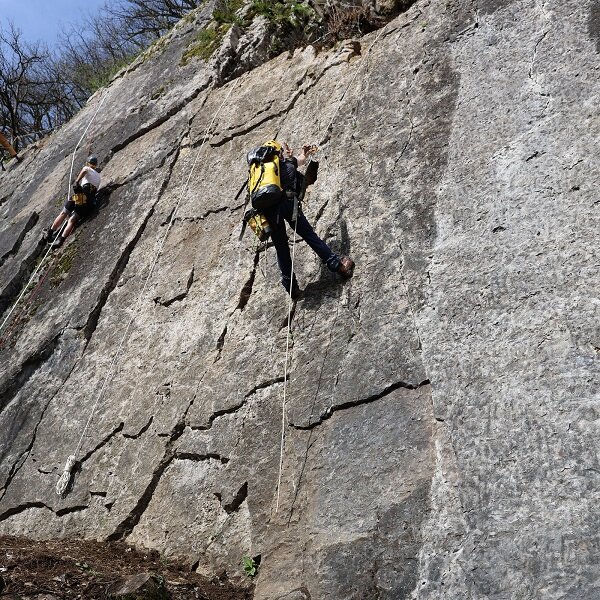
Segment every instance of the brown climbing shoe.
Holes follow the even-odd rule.
[[[346,256],[342,256],[340,260],[340,264],[338,268],[338,273],[340,273],[343,277],[348,278],[352,277],[355,265],[354,261],[350,257]]]

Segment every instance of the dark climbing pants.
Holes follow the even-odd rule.
[[[285,197],[276,205],[262,211],[272,228],[272,240],[276,250],[278,263],[281,273],[281,283],[286,289],[290,289],[290,280],[292,268],[292,263],[285,222],[289,223],[292,228],[294,227],[293,216],[293,200]],[[311,247],[331,271],[337,271],[340,264],[340,259],[316,233],[300,209],[298,211],[296,232]]]

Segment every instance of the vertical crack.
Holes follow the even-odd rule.
[[[62,332],[61,332],[35,352],[35,353],[23,362],[19,368],[15,370],[4,386],[0,390],[0,412],[9,405],[12,400],[41,366],[52,356],[56,349]]]
[[[164,473],[175,458],[177,458],[177,453],[175,449],[175,443],[182,435],[186,427],[187,416],[196,399],[197,390],[207,371],[205,371],[200,378],[197,385],[196,390],[181,418],[172,430],[162,458],[154,469],[149,482],[144,491],[128,515],[105,540],[110,541],[115,541],[122,540],[128,537],[139,522],[142,516],[150,504],[157,487]]]
[[[143,234],[161,199],[164,192],[170,181],[174,167],[180,152],[180,143],[172,154],[173,158],[169,166],[169,171],[162,184],[156,199],[136,233],[124,249],[100,295],[95,307],[91,312],[83,329],[84,335],[88,343],[97,327],[100,315],[110,295],[117,285],[121,275],[129,263],[129,259],[133,251]]]
[[[240,309],[238,310],[243,311],[248,302],[252,292],[257,270],[259,262],[260,254],[258,250],[255,254],[253,268],[251,274],[249,278],[244,285],[240,293],[240,298],[235,310]]]
[[[11,256],[16,254],[20,248],[24,239],[29,232],[37,223],[39,219],[39,215],[37,212],[33,212],[30,216],[20,234],[10,250],[7,251],[4,255],[0,257],[0,268],[7,259]]]
[[[226,504],[221,504],[227,515],[237,511],[241,505],[246,499],[248,494],[248,482],[244,482],[244,483],[230,502]]]
[[[28,446],[19,456],[16,462],[14,463],[4,484],[0,490],[0,501],[4,497],[10,485],[25,463],[30,454],[36,440],[38,429],[42,422],[46,412],[51,402],[56,394],[54,394],[47,402],[42,411],[39,419],[33,431],[32,438]]]
[[[106,539],[106,541],[118,541],[123,540],[129,536],[137,525],[150,503],[161,479],[164,473],[176,456],[174,445],[177,439],[183,434],[185,427],[185,416],[175,426],[165,447],[165,451],[162,458],[154,470],[150,480],[144,491],[133,508],[127,516]]]
[[[13,277],[0,292],[0,315],[2,315],[10,306],[20,293],[24,286],[31,276],[35,269],[39,257],[47,246],[41,239],[28,256],[24,258],[17,273]]]
[[[228,325],[226,324],[217,342],[216,348],[218,352],[217,356],[214,361],[213,364],[219,361],[221,357],[222,350],[224,345],[225,338],[228,330]]]

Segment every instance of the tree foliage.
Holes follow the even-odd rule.
[[[62,31],[55,50],[51,52],[43,43],[27,41],[20,30],[11,23],[0,21],[0,129],[17,150],[33,141],[39,136],[69,120],[85,103],[92,93],[109,82],[112,76],[142,50],[165,33],[191,10],[202,4],[203,0],[108,0],[96,15],[81,17],[80,22]]]

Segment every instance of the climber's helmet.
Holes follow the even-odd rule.
[[[92,155],[90,155],[87,160],[88,164],[92,165],[93,166],[97,166],[98,164],[98,159],[96,156]]]

